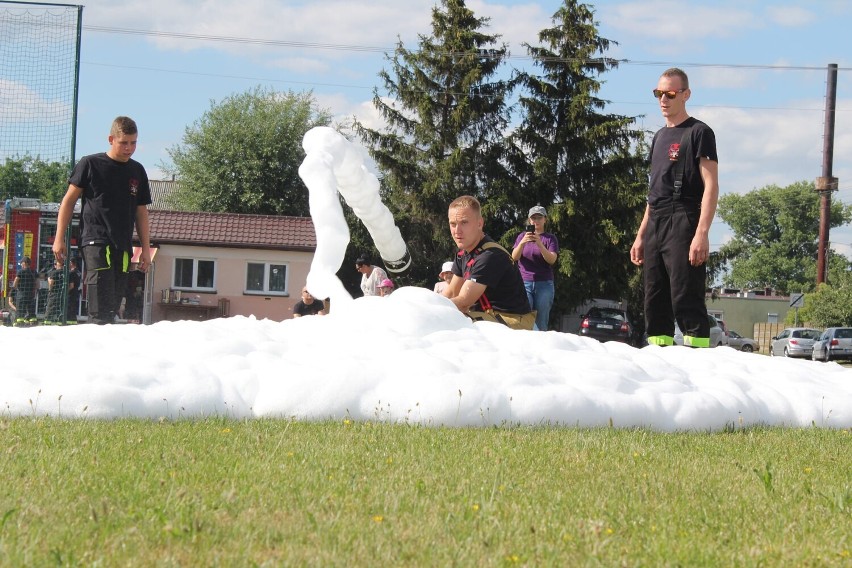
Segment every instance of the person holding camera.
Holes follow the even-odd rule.
[[[549,323],[549,316],[554,299],[555,291],[553,266],[557,259],[559,247],[556,236],[545,231],[547,216],[544,206],[536,205],[529,210],[526,230],[517,236],[511,258],[518,264],[531,308],[537,311],[535,329],[547,331]]]

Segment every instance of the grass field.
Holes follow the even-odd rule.
[[[243,421],[213,419],[152,422],[128,419],[112,421],[9,418],[1,420],[0,564],[7,566],[838,566],[852,566],[852,431],[819,429],[747,429],[716,433],[659,433],[637,430],[542,427],[446,428],[349,421],[314,423],[267,419]]]

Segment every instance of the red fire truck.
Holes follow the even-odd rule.
[[[36,312],[38,316],[43,316],[46,304],[47,292],[46,273],[53,267],[53,257],[52,246],[55,237],[59,203],[42,203],[39,199],[27,198],[13,198],[6,201],[4,207],[4,223],[0,239],[0,253],[2,257],[2,266],[0,266],[0,315],[3,323],[8,323],[8,299],[21,259],[26,256],[32,260],[31,268],[39,274],[39,288]],[[79,220],[80,208],[79,201],[73,214],[70,244],[72,256],[77,256],[77,246],[79,235]]]

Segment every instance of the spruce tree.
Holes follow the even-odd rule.
[[[503,207],[502,193],[507,182],[504,133],[509,117],[506,100],[511,89],[510,82],[496,78],[507,52],[505,44],[498,45],[499,36],[483,33],[489,19],[476,17],[463,0],[443,0],[432,11],[432,35],[419,38],[419,50],[409,50],[400,41],[390,59],[390,70],[383,70],[380,75],[390,99],[385,99],[376,91],[373,102],[387,125],[382,131],[369,129],[356,121],[355,129],[369,149],[383,175],[384,198],[393,212],[414,260],[410,281],[430,285],[436,279],[441,263],[451,257],[456,249],[449,235],[447,212],[449,202],[461,195],[473,195],[482,200],[487,232],[491,221]]]
[[[560,243],[556,288],[556,300],[550,319],[557,323],[557,315],[593,297],[604,297],[621,300],[629,295],[629,277],[636,271],[629,261],[629,252],[642,214],[646,192],[646,167],[642,156],[642,133],[634,129],[634,118],[604,112],[608,102],[597,97],[602,85],[601,75],[617,67],[618,62],[603,55],[613,42],[599,36],[591,7],[573,0],[566,0],[552,18],[553,26],[540,32],[538,46],[524,45],[534,62],[535,72],[523,72],[518,77],[523,90],[519,100],[524,119],[512,138],[514,149],[511,161],[515,175],[522,181],[525,208],[539,204],[548,208],[548,230],[556,235]],[[520,224],[527,213],[522,207],[518,214]]]

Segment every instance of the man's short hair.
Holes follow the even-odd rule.
[[[462,208],[468,208],[474,210],[476,213],[481,214],[481,206],[479,201],[474,197],[469,195],[465,195],[457,198],[450,203],[449,209]]]
[[[134,120],[125,116],[119,116],[114,119],[110,132],[110,136],[117,137],[123,134],[126,135],[131,135],[138,134],[137,126]]]
[[[679,68],[674,67],[668,69],[661,74],[661,77],[666,77],[670,78],[675,77],[681,78],[682,88],[687,89],[689,88],[689,82],[687,74]]]

